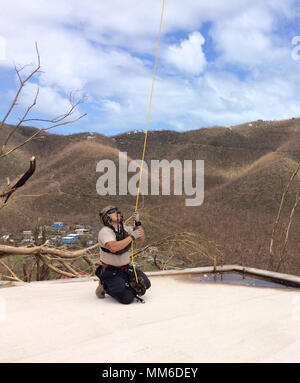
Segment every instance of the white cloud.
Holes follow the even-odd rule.
[[[103,110],[114,113],[120,113],[121,111],[121,105],[117,102],[110,100],[103,100],[101,106]]]
[[[165,60],[172,65],[173,65],[182,71],[191,74],[196,75],[200,74],[204,70],[206,63],[205,55],[202,50],[202,46],[205,42],[204,37],[198,32],[194,32],[189,35],[188,39],[181,42],[179,46],[175,45],[169,46],[165,54]]]
[[[281,38],[274,33],[275,25],[274,15],[263,5],[244,10],[235,15],[231,18],[216,21],[211,32],[217,50],[222,53],[222,60],[232,64],[236,63],[248,67],[253,67],[258,65],[262,65],[279,60],[287,54],[288,47],[282,47],[279,43]]]
[[[39,92],[36,105],[31,109],[31,115],[27,118],[31,118],[31,116],[36,116],[36,114],[40,114],[51,115],[54,117],[65,114],[70,110],[71,106],[69,99],[63,96],[57,91],[53,88],[49,87],[39,87]],[[36,84],[31,83],[27,83],[22,92],[20,97],[18,101],[18,108],[23,108],[25,112],[25,110],[33,103],[38,87]],[[79,116],[79,112],[75,112],[71,118],[75,118]]]
[[[299,68],[291,58],[291,46],[283,46],[277,19],[287,23],[293,16],[293,1],[265,0],[216,0],[212,1],[175,0],[166,2],[150,125],[168,124],[178,130],[196,128],[205,125],[237,123],[258,118],[277,118],[299,114],[299,95],[295,84],[299,81]],[[135,0],[88,1],[74,0],[32,1],[0,0],[1,12],[0,36],[6,39],[6,58],[21,64],[36,63],[34,41],[38,40],[43,72],[36,78],[41,88],[39,112],[56,115],[65,110],[68,92],[76,89],[90,95],[92,115],[86,121],[96,127],[101,120],[101,128],[111,132],[115,129],[129,130],[136,125],[145,125],[147,117],[161,7],[161,0],[142,2]],[[34,93],[34,85],[28,85],[22,106],[29,101]],[[204,41],[202,28],[204,21],[210,24],[209,38]],[[246,73],[242,79],[236,67],[246,69]],[[9,66],[9,60],[0,61],[0,76],[2,66]],[[203,53],[204,43],[210,56]],[[229,73],[228,64],[233,67]]]

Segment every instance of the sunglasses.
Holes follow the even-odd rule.
[[[116,208],[112,208],[114,209],[110,209],[109,212],[108,210],[106,214],[111,214],[115,212],[118,212],[118,209]]]

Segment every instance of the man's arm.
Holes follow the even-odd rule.
[[[130,236],[129,236],[124,239],[119,241],[110,241],[106,243],[105,244],[106,248],[112,253],[114,253],[120,250],[121,250],[126,247],[129,243],[133,241],[132,237]]]
[[[118,241],[109,241],[105,243],[106,248],[111,252],[114,253],[126,247],[129,243],[133,241],[133,239],[129,234],[129,236],[122,240]],[[141,232],[141,237],[134,239],[137,241],[142,242],[146,240],[145,232],[142,226],[141,225],[137,227],[139,228]]]

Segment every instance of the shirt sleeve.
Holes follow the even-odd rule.
[[[115,234],[108,228],[102,228],[99,232],[98,239],[100,246],[105,246],[106,243],[112,241],[116,241]],[[109,230],[106,230],[107,229]]]

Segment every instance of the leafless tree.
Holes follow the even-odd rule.
[[[86,113],[82,114],[75,118],[70,119],[78,109],[78,106],[85,101],[85,97],[82,98],[76,101],[74,91],[69,95],[70,107],[65,113],[51,119],[43,119],[33,117],[29,118],[30,112],[37,103],[39,94],[39,87],[38,87],[32,103],[25,111],[17,124],[10,129],[4,140],[0,145],[0,159],[8,156],[31,141],[37,138],[42,132],[61,126],[71,124],[86,116]],[[8,118],[14,109],[18,105],[18,101],[23,90],[27,83],[39,73],[41,68],[41,61],[37,43],[35,43],[35,47],[37,58],[37,64],[26,77],[22,78],[22,72],[28,65],[23,66],[18,68],[15,64],[15,70],[19,82],[19,86],[15,95],[6,113],[0,123],[0,130],[3,129]],[[30,167],[18,181],[12,187],[8,178],[8,190],[4,190],[0,195],[4,201],[0,209],[4,207],[13,193],[19,188],[24,185],[27,180],[33,175],[36,165],[36,160],[33,155],[30,160]],[[37,129],[33,134],[22,142],[12,147],[8,148],[10,142],[13,136],[21,125],[35,122],[37,122],[45,125],[41,128]]]
[[[71,92],[69,96],[70,107],[65,113],[50,119],[46,119],[30,117],[30,113],[37,104],[40,90],[38,86],[32,103],[28,106],[16,125],[11,127],[0,144],[0,160],[10,155],[14,152],[35,139],[44,132],[57,127],[72,124],[86,116],[86,113],[75,116],[75,112],[78,112],[78,106],[86,100],[85,96],[76,101],[75,92]],[[6,122],[10,115],[17,105],[24,88],[41,70],[41,61],[37,43],[35,43],[35,47],[37,62],[33,69],[27,75],[23,76],[24,70],[30,65],[25,65],[20,67],[14,66],[15,71],[19,82],[18,88],[8,109],[0,123],[0,131],[7,127]],[[7,183],[0,194],[1,205],[0,210],[7,205],[10,197],[29,180],[34,173],[36,168],[36,158],[31,155],[29,168],[12,186],[10,180],[9,175],[7,175]],[[42,128],[37,128],[33,134],[22,142],[11,146],[12,138],[21,126],[31,124],[37,123],[41,124]],[[36,261],[38,265],[37,276],[39,280],[40,274],[39,262],[43,260],[43,266],[48,264],[47,270],[49,266],[48,255],[42,252],[36,254],[34,249],[26,248],[29,252],[36,256]],[[20,279],[10,267],[1,259],[0,265],[10,274],[6,276],[0,273],[0,279],[4,277],[9,280],[21,281]],[[7,246],[0,249],[0,258],[13,254],[22,254],[22,249],[11,246]],[[24,276],[26,280],[31,279],[32,269],[29,273],[25,264],[24,267]],[[51,269],[56,268],[52,264]],[[17,249],[17,253],[13,252]]]
[[[185,266],[195,267],[199,264],[199,260],[204,258],[209,259],[216,270],[217,264],[222,264],[223,256],[220,245],[216,244],[212,241],[198,234],[186,232],[181,232],[167,236],[136,250],[132,254],[134,258],[152,257],[152,262],[158,269],[183,268],[177,265],[179,259]],[[21,255],[27,258],[33,257],[39,259],[46,270],[50,270],[60,277],[69,278],[88,276],[94,276],[96,267],[99,263],[98,248],[98,244],[82,249],[74,251],[62,250],[49,245],[47,240],[43,245],[28,247],[16,247],[0,245],[0,263],[9,274],[1,275],[6,279],[12,281],[20,281],[20,278],[15,271],[3,262],[3,257]],[[32,274],[26,270],[23,274],[27,282]],[[158,249],[153,254],[148,251],[153,248]],[[85,265],[77,263],[80,260],[84,261]],[[39,279],[43,279],[41,275]]]
[[[280,204],[276,218],[274,223],[272,232],[271,236],[269,252],[269,260],[268,269],[271,269],[275,261],[275,255],[274,246],[276,235],[279,228],[279,224],[281,217],[284,204],[286,201],[287,194],[293,181],[297,175],[299,171],[300,167],[300,161],[291,176],[283,191]],[[279,252],[279,260],[275,271],[280,271],[281,267],[287,259],[288,257],[286,254],[286,248],[289,236],[291,226],[296,209],[300,198],[297,192],[296,200],[294,204],[289,217],[289,221],[286,229],[285,236],[281,250]]]
[[[86,113],[83,114],[73,119],[67,119],[71,116],[78,110],[78,106],[85,101],[85,97],[75,101],[75,92],[71,92],[69,97],[70,107],[65,113],[51,119],[31,118],[27,118],[32,109],[37,103],[39,92],[39,87],[38,87],[32,104],[28,106],[25,112],[18,122],[10,131],[1,146],[0,153],[0,159],[7,156],[34,139],[43,132],[60,126],[71,124],[86,116]],[[27,65],[19,68],[15,65],[15,69],[19,82],[19,86],[14,98],[5,115],[0,124],[0,129],[2,129],[7,119],[17,104],[22,91],[24,87],[36,74],[40,72],[41,65],[40,56],[37,43],[35,43],[35,47],[37,56],[37,66],[24,78],[22,78],[21,73]],[[32,123],[35,122],[46,123],[45,127],[39,129],[23,142],[7,150],[7,145],[14,134],[21,125],[28,122]]]

